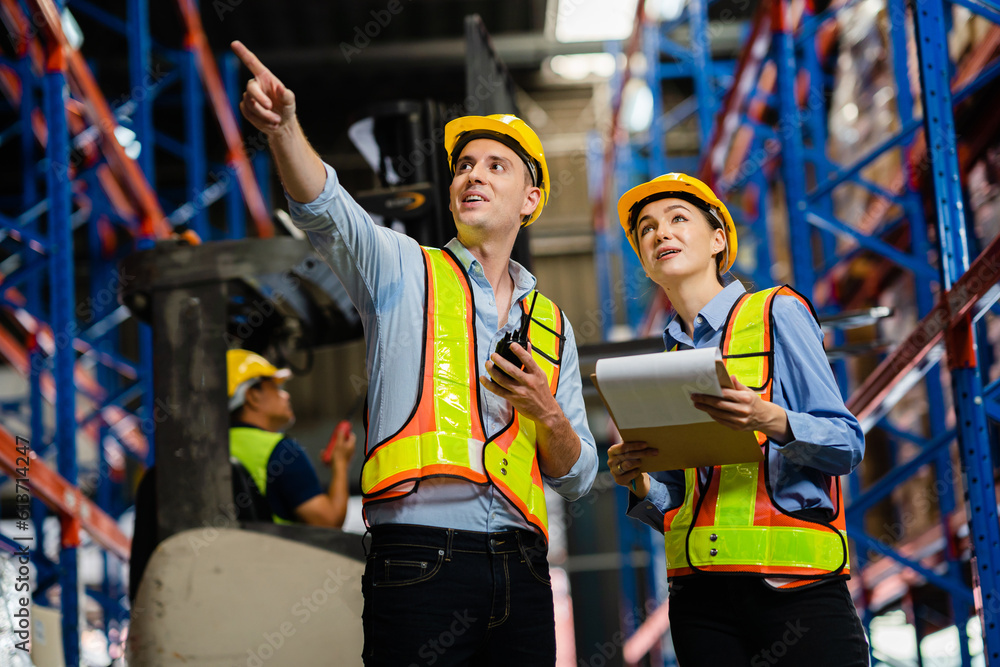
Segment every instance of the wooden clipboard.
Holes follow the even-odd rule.
[[[758,462],[763,460],[763,452],[753,432],[733,430],[714,421],[687,424],[634,428],[623,427],[615,417],[601,391],[596,374],[591,374],[591,379],[624,441],[644,441],[660,451],[656,457],[645,460],[640,470],[647,472],[739,463]],[[724,363],[720,359],[716,364],[716,372],[722,388],[732,388],[733,384]]]

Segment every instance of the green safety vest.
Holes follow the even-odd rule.
[[[266,499],[267,487],[267,465],[273,451],[278,444],[286,435],[252,427],[234,427],[229,430],[230,454],[238,459],[248,471],[261,493]],[[272,513],[272,518],[275,523],[290,524],[295,522],[286,520]]]

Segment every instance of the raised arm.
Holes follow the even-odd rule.
[[[296,116],[295,96],[241,41],[234,41],[230,46],[254,77],[248,82],[240,104],[241,112],[251,124],[267,137],[282,182],[289,195],[295,200],[303,203],[312,201],[322,192],[326,179],[326,172],[320,157],[307,140]]]

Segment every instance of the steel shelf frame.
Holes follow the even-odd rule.
[[[962,190],[966,155],[958,151],[953,118],[953,105],[984,89],[1000,70],[1000,60],[989,61],[981,53],[958,68],[949,61],[946,45],[950,19],[941,0],[886,0],[890,22],[887,46],[895,83],[897,131],[849,164],[839,164],[828,155],[827,118],[831,81],[823,67],[830,53],[832,29],[839,13],[858,3],[848,0],[815,15],[802,0],[764,0],[759,6],[729,88],[703,150],[699,174],[727,201],[740,194],[743,211],[731,210],[741,227],[741,257],[737,270],[758,284],[773,284],[769,196],[780,182],[788,212],[788,237],[792,282],[816,301],[820,314],[833,315],[852,306],[825,287],[834,283],[860,251],[871,253],[887,266],[897,266],[912,277],[920,325],[862,382],[835,362],[834,371],[850,406],[868,430],[879,427],[887,436],[895,456],[904,441],[920,449],[908,461],[894,460],[892,472],[864,489],[857,474],[847,480],[851,498],[847,511],[857,549],[853,564],[862,584],[857,592],[866,625],[871,619],[871,592],[863,580],[869,554],[887,556],[950,594],[952,619],[959,629],[962,666],[972,664],[964,628],[974,601],[978,601],[989,665],[1000,665],[1000,627],[996,622],[1000,540],[988,422],[1000,418],[1000,379],[984,386],[981,364],[992,353],[982,320],[993,315],[1000,275],[1000,240],[995,239],[975,258]],[[939,571],[864,531],[864,514],[928,464],[936,471],[945,570]],[[918,382],[929,400],[926,433],[909,433],[892,422],[890,409]],[[836,218],[832,194],[844,185],[869,190],[877,201],[866,213],[866,225],[852,224]],[[634,166],[643,160],[662,166],[665,153],[630,145],[614,168],[627,187],[666,169],[643,171]],[[968,520],[978,589],[968,589],[955,546],[954,525]],[[902,166],[888,188],[872,182],[863,175],[868,166],[894,151]],[[910,91],[906,27],[916,30],[920,91]],[[966,507],[956,506],[950,447],[958,440]],[[954,0],[995,23],[1000,17],[996,1]],[[948,427],[951,418],[938,364],[947,359],[956,427]],[[837,237],[852,239],[855,248],[837,251]],[[924,212],[924,193],[933,193],[933,216]],[[762,111],[769,107],[777,110],[777,120],[765,121]],[[644,321],[657,321],[655,302]],[[936,226],[937,248],[930,238],[929,223]],[[827,343],[843,341],[837,329]],[[916,116],[917,96],[924,113]],[[933,262],[936,250],[945,261]]]
[[[892,62],[895,73],[900,132],[846,168],[837,169],[814,158],[824,150],[807,154],[802,144],[809,139],[814,149],[825,146],[825,140],[800,120],[817,115],[817,108],[804,109],[795,86],[804,72],[810,82],[820,80],[824,73],[809,58],[816,51],[796,36],[795,26],[787,21],[793,3],[776,3],[775,19],[778,35],[780,122],[790,129],[782,135],[782,166],[788,206],[794,278],[797,285],[815,285],[818,267],[837,266],[841,258],[816,259],[814,229],[850,235],[862,246],[913,272],[919,316],[926,317],[933,308],[934,297],[930,282],[919,277],[934,277],[946,291],[969,266],[969,253],[952,115],[951,77],[953,68],[942,45],[947,43],[947,25],[941,10],[920,2],[915,13],[919,38],[917,44],[924,118],[915,120],[907,73],[905,5],[890,1]],[[989,446],[974,353],[974,332],[968,324],[962,346],[952,346],[948,353],[956,412],[968,427],[958,432],[968,497],[972,508],[970,527],[982,576],[980,585],[986,610],[996,594],[994,579],[998,552],[994,516],[980,516],[984,508],[996,507]],[[949,447],[956,434],[946,429],[941,379],[930,364],[922,370],[929,409],[930,439],[917,438],[893,428],[887,417],[888,405],[882,408],[881,427],[896,440],[907,439],[924,444],[920,455],[864,493],[866,500],[885,499],[895,486],[922,466],[917,461],[934,464],[938,482],[942,531],[949,536],[950,518],[955,509]],[[929,263],[927,226],[909,162],[904,158],[901,191],[888,193],[859,178],[862,169],[899,145],[912,153],[919,128],[929,137],[939,239],[943,240],[942,255],[953,258],[937,267]],[[834,188],[846,182],[861,185],[902,208],[910,238],[909,253],[831,217],[830,198]],[[953,621],[964,630],[972,595],[962,583],[961,567],[952,549],[945,549],[946,576],[928,577],[926,569],[863,532],[862,516],[871,502],[850,503],[847,516],[857,543],[897,560],[950,593]],[[989,665],[996,663],[994,626],[983,623]],[[962,664],[971,664],[965,631],[959,633]],[[810,188],[804,179],[806,165],[812,163],[814,187]],[[858,565],[864,568],[866,555],[859,552]]]
[[[16,123],[0,130],[5,144],[19,145],[24,187],[18,202],[0,206],[0,307],[21,334],[0,327],[0,354],[27,379],[28,393],[0,418],[0,474],[14,475],[10,430],[30,429],[32,448],[33,525],[38,536],[49,512],[61,520],[59,562],[51,562],[39,547],[31,554],[38,573],[34,595],[43,605],[45,589],[58,583],[66,664],[80,664],[80,594],[87,594],[104,609],[105,631],[128,620],[124,581],[113,575],[114,559],[128,560],[129,545],[115,521],[130,502],[123,478],[126,455],[147,466],[153,459],[153,439],[158,413],[152,394],[152,340],[148,325],[138,324],[138,360],[126,358],[122,326],[132,317],[118,299],[119,290],[130,280],[117,266],[123,255],[171,235],[176,224],[184,223],[204,240],[245,237],[248,209],[257,237],[274,235],[267,204],[256,175],[268,176],[267,153],[257,150],[252,163],[240,132],[235,100],[239,70],[233,57],[224,59],[225,83],[204,36],[196,2],[176,0],[182,23],[181,50],[152,43],[147,0],[126,0],[124,20],[83,0],[70,0],[69,9],[94,20],[101,28],[124,34],[128,47],[129,94],[114,106],[109,105],[81,53],[68,43],[59,18],[66,0],[0,0],[0,15],[17,49],[16,58],[0,60],[0,91],[17,115]],[[181,201],[172,202],[156,192],[155,152],[178,152],[186,168],[186,185]],[[84,531],[102,548],[104,576],[99,590],[84,590],[77,567]],[[179,91],[185,135],[178,140],[158,130],[153,114],[171,88]],[[223,164],[210,161],[204,148],[206,98],[217,119],[228,148]],[[139,153],[131,158],[113,131],[120,126],[134,131]],[[82,470],[76,458],[79,446],[96,446],[95,465]],[[209,224],[209,207],[221,199],[223,225]],[[88,274],[89,286],[78,285],[76,257]],[[54,405],[54,424],[44,423],[45,404]],[[159,77],[153,63],[170,69]],[[131,239],[121,244],[122,232]]]
[[[604,149],[603,159],[592,140],[589,161],[593,192],[602,192],[595,200],[595,219],[611,218],[615,223],[594,225],[598,235],[597,250],[603,326],[606,338],[616,324],[625,324],[635,331],[644,333],[648,296],[635,276],[643,276],[642,268],[618,224],[613,208],[618,196],[634,184],[671,171],[696,171],[698,156],[670,155],[667,149],[666,135],[691,118],[696,117],[702,143],[707,142],[711,132],[714,111],[732,76],[734,62],[712,58],[708,9],[714,0],[691,0],[676,18],[660,22],[648,21],[640,8],[633,37],[623,51],[628,61],[636,53],[642,53],[646,63],[644,82],[653,94],[652,122],[649,128],[628,138],[614,141]],[[626,84],[632,77],[630,68],[616,71],[610,84],[614,94],[612,132],[617,136],[626,134],[618,125]],[[689,82],[694,93],[669,108],[664,108],[661,92],[666,82]],[[679,44],[671,35],[683,25],[689,28],[690,45]],[[616,45],[608,45],[608,51],[622,50]],[[602,210],[606,204],[611,212]]]
[[[612,79],[612,139],[603,143],[595,133],[588,142],[588,180],[594,208],[598,288],[604,334],[607,338],[616,325],[625,324],[638,335],[653,335],[655,320],[648,315],[649,299],[660,300],[655,290],[645,289],[641,281],[644,271],[621,230],[614,211],[617,198],[632,185],[671,171],[696,172],[699,156],[671,155],[667,149],[666,135],[694,117],[702,144],[706,144],[711,136],[718,99],[728,87],[736,65],[732,61],[712,58],[708,10],[713,0],[691,0],[675,19],[660,22],[646,21],[642,1],[638,5],[633,36],[623,47],[608,45],[608,51],[623,51],[627,62],[638,52],[645,57],[644,83],[653,93],[652,121],[649,129],[624,139],[626,133],[618,126],[626,85],[632,76],[630,66],[616,72]],[[623,565],[621,606],[624,618],[635,618],[627,611],[645,608],[648,600],[657,599],[657,591],[667,591],[664,568],[649,567],[650,579],[642,581],[628,564],[637,548],[655,553],[651,562],[658,563],[656,541],[651,530],[626,524],[619,524],[619,544]],[[688,82],[694,93],[666,109],[661,92],[666,83]],[[677,664],[669,652],[662,653],[650,644],[650,657],[666,667]],[[681,26],[689,27],[690,45],[681,45],[670,36]],[[627,504],[627,492],[619,488],[618,503],[623,512]],[[641,627],[623,627],[625,634],[638,638]],[[647,622],[658,626],[666,621],[655,613]],[[649,631],[637,644],[651,642]]]

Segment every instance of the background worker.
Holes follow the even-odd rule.
[[[295,422],[289,394],[281,386],[291,374],[290,369],[278,369],[260,355],[241,349],[227,351],[228,387],[230,419],[230,453],[243,464],[266,499],[276,522],[299,522],[311,525],[339,528],[344,524],[348,501],[348,469],[357,441],[353,433],[335,430],[330,462],[332,480],[324,494],[316,473],[305,452],[297,443],[282,432]]]
[[[646,474],[639,471],[644,458],[656,453],[643,442],[625,442],[609,447],[608,463],[618,485],[635,485],[627,513],[664,533],[670,591],[669,614],[675,650],[681,667],[728,665],[803,665],[853,667],[869,664],[868,643],[846,584],[849,570],[843,503],[838,476],[848,474],[862,461],[865,440],[857,420],[845,407],[822,346],[823,335],[809,301],[789,288],[773,288],[750,295],[737,279],[725,284],[723,277],[735,260],[738,240],[729,210],[703,182],[684,174],[668,174],[629,190],[618,202],[620,221],[648,276],[664,290],[675,311],[664,333],[666,349],[720,347],[736,388],[722,390],[722,398],[694,394],[694,405],[728,428],[755,432],[764,452],[764,462]]]
[[[363,319],[367,351],[370,417],[362,484],[372,539],[364,581],[365,664],[397,666],[432,661],[437,665],[552,665],[555,660],[553,601],[548,571],[544,483],[570,501],[590,491],[597,467],[596,448],[586,423],[575,340],[569,323],[552,301],[534,291],[535,277],[509,257],[519,229],[537,218],[548,194],[549,176],[540,142],[529,126],[513,116],[468,116],[451,121],[445,128],[445,146],[453,172],[448,198],[458,234],[443,250],[420,247],[415,240],[377,225],[338,183],[337,175],[309,145],[295,115],[294,95],[241,43],[232,47],[252,73],[240,110],[253,125],[266,134],[288,197],[291,215],[343,283]],[[494,352],[499,341],[518,328],[530,310],[530,352],[516,343],[511,347],[517,366]],[[455,642],[446,649],[432,641],[446,634]]]

